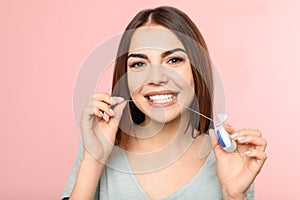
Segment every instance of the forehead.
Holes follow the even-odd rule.
[[[130,52],[143,49],[151,49],[168,50],[177,48],[181,48],[184,49],[184,46],[174,33],[168,29],[161,26],[144,26],[135,30],[131,39],[129,50],[129,52]]]

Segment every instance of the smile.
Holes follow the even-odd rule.
[[[176,102],[176,100],[177,94],[171,91],[167,90],[166,91],[154,92],[148,93],[145,97],[148,101],[148,103],[152,106],[156,106],[163,107],[171,105]]]
[[[168,94],[164,95],[158,95],[148,96],[149,100],[153,102],[154,103],[162,103],[171,102],[173,99],[174,98],[176,97],[175,94]]]

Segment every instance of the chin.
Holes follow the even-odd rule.
[[[173,122],[177,120],[182,117],[181,112],[182,112],[179,108],[175,108],[171,110],[166,110],[162,108],[153,108],[155,109],[151,109],[150,112],[146,112],[146,117],[150,122],[150,120],[154,121],[158,123],[169,123]]]

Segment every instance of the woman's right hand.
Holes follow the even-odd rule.
[[[84,145],[84,153],[83,160],[96,160],[104,163],[109,156],[111,152],[114,145],[116,134],[118,129],[118,125],[125,107],[126,103],[122,97],[112,97],[108,94],[99,92],[90,94],[87,100],[82,113],[81,118],[80,126],[81,130],[82,141]]]

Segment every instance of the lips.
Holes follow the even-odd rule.
[[[168,106],[176,102],[176,98],[178,93],[168,90],[162,90],[164,91],[159,91],[151,92],[146,94],[145,97],[148,101],[151,106]]]

